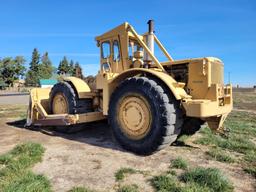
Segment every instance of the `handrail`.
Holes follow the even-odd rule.
[[[168,52],[161,43],[159,39],[157,38],[155,34],[152,35],[154,35],[154,39],[159,47],[163,52],[167,58],[171,61],[175,61],[174,60]]]
[[[166,72],[162,65],[161,64],[150,50],[146,44],[140,39],[138,34],[137,33],[130,24],[128,27],[128,30],[130,30],[140,44],[142,46],[152,59],[158,68],[162,70],[164,72]]]

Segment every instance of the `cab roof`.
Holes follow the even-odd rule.
[[[107,32],[101,35],[96,37],[95,39],[96,41],[100,41],[104,39],[105,39],[118,35],[126,33],[129,26],[129,24],[130,23],[126,22],[122,24]]]

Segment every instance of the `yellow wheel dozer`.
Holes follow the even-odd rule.
[[[231,85],[224,85],[224,64],[219,58],[209,57],[178,60],[174,60],[161,43],[154,33],[153,21],[149,20],[149,31],[140,36],[129,23],[125,23],[95,38],[100,49],[100,68],[95,80],[87,77],[88,84],[81,79],[73,77],[67,77],[49,89],[36,88],[31,90],[26,126],[54,126],[66,131],[74,130],[76,126],[84,123],[97,121],[107,118],[116,140],[126,149],[139,154],[150,154],[171,144],[181,134],[193,134],[200,129],[202,124],[207,123],[212,130],[221,131],[225,119],[232,109],[233,103]],[[167,61],[161,63],[153,53],[156,44],[166,57]]]

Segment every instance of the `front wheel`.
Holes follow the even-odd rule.
[[[180,132],[180,120],[176,114],[180,111],[176,99],[169,95],[164,90],[156,81],[143,77],[134,77],[125,80],[118,86],[112,95],[109,108],[109,121],[112,128],[113,134],[118,142],[126,149],[139,154],[150,154],[169,145],[176,140],[177,136]]]

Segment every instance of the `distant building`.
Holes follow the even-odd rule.
[[[52,85],[55,85],[58,81],[55,79],[40,79],[39,82],[41,88],[50,88],[54,86]]]

